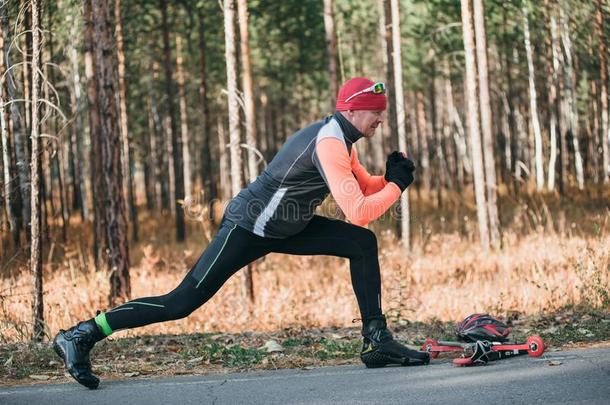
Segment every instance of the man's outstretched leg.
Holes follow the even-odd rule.
[[[238,227],[229,221],[224,221],[215,237],[194,266],[188,273],[178,287],[169,293],[162,296],[140,298],[125,303],[105,313],[98,314],[95,318],[79,323],[68,330],[62,330],[54,337],[53,346],[56,353],[63,359],[66,369],[77,382],[91,389],[97,388],[100,380],[92,372],[89,354],[95,343],[103,339],[118,330],[133,328],[159,322],[184,318],[209,300],[236,271],[269,252],[269,240],[255,235]]]
[[[342,257],[350,259],[350,270],[353,287],[358,303],[363,323],[362,333],[363,337],[363,346],[360,358],[367,367],[382,367],[389,364],[408,365],[429,364],[429,353],[409,349],[395,340],[388,328],[381,306],[381,284],[376,235],[368,229],[341,221],[319,216],[315,216],[302,232],[279,242],[274,252],[302,255],[329,255]]]

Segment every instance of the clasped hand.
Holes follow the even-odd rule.
[[[387,157],[385,179],[389,182],[393,182],[403,191],[413,182],[414,178],[415,165],[413,161],[400,152],[394,151]]]

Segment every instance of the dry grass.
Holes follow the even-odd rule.
[[[610,307],[610,236],[606,229],[610,214],[604,197],[593,208],[575,199],[569,207],[556,206],[542,198],[531,198],[526,204],[503,201],[505,215],[513,215],[510,220],[505,219],[504,248],[484,254],[473,240],[472,207],[451,208],[442,213],[425,204],[415,204],[414,221],[415,244],[412,254],[406,257],[400,250],[392,232],[379,228],[384,307],[394,321],[439,319],[444,321],[457,320],[473,312],[486,311],[502,314],[514,312],[529,314],[555,310],[566,305],[583,304],[593,307]],[[250,308],[245,303],[239,275],[230,280],[212,300],[186,319],[120,332],[118,336],[204,332],[239,332],[247,330],[270,331],[292,326],[307,327],[350,326],[352,319],[359,316],[350,281],[347,261],[329,257],[298,257],[272,254],[259,264],[254,276],[256,303]],[[95,316],[95,311],[107,309],[108,282],[106,273],[94,271],[88,251],[89,239],[84,227],[74,226],[69,243],[55,247],[45,268],[45,317],[49,336],[79,320]],[[191,223],[190,238],[186,244],[174,244],[170,218],[144,218],[140,220],[143,243],[132,246],[132,297],[164,294],[177,285],[207,242],[200,225]],[[28,338],[31,313],[30,290],[32,283],[28,272],[6,276],[0,280],[0,342],[13,342]]]

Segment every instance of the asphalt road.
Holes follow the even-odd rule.
[[[538,359],[523,356],[492,363],[484,367],[456,368],[447,360],[438,360],[426,367],[395,367],[369,370],[361,366],[328,367],[309,370],[287,370],[188,377],[102,382],[98,390],[91,391],[74,383],[5,388],[0,388],[0,404],[48,404],[85,404],[89,405],[144,404],[349,404],[438,404],[458,403],[477,404],[610,404],[610,348],[550,352]],[[554,366],[549,365],[550,360],[562,363]]]

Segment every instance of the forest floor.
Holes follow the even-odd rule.
[[[406,256],[397,239],[393,217],[371,224],[379,238],[379,257],[383,283],[382,305],[398,338],[418,348],[425,338],[451,338],[455,322],[473,312],[490,312],[514,326],[513,338],[518,341],[531,334],[540,334],[553,350],[577,345],[610,344],[610,190],[571,193],[560,200],[556,195],[521,194],[518,199],[505,191],[500,196],[503,247],[486,252],[477,244],[475,210],[468,196],[446,195],[442,206],[431,197],[412,195],[412,251]],[[358,316],[347,260],[321,256],[309,257],[271,254],[258,262],[253,273],[255,302],[252,306],[244,296],[241,276],[232,277],[217,295],[186,319],[119,332],[97,345],[92,354],[94,369],[105,379],[138,378],[153,375],[199,374],[260,369],[297,368],[359,363],[360,331],[350,320]],[[27,251],[3,256],[0,261],[0,386],[64,380],[68,378],[48,342],[59,331],[108,308],[108,272],[96,269],[91,254],[91,224],[72,217],[67,240],[62,242],[57,220],[45,245],[44,288],[45,343],[28,343],[31,331],[31,275],[27,267]],[[130,245],[132,298],[163,294],[177,285],[205,247],[215,227],[193,214],[188,223],[187,242],[176,243],[172,217],[143,209],[139,213],[140,241]]]
[[[168,335],[146,335],[99,342],[92,352],[93,370],[104,380],[184,375],[199,375],[260,370],[272,370],[288,368],[303,369],[332,365],[359,364],[359,353],[361,341],[359,328],[345,328],[303,329],[290,328],[274,332],[259,332]],[[539,334],[548,346],[546,351],[554,351],[576,347],[610,347],[610,311],[579,307],[567,307],[553,313],[530,316],[519,316],[513,313],[513,318],[507,320],[513,328],[512,337],[515,341],[524,341],[528,335]],[[0,345],[0,386],[8,386],[41,383],[70,381],[70,377],[64,370],[61,362],[48,343],[13,343]],[[414,347],[420,347],[426,337],[451,339],[454,334],[454,323],[432,321],[427,323],[417,322],[412,323],[400,322],[393,329],[397,338]]]

